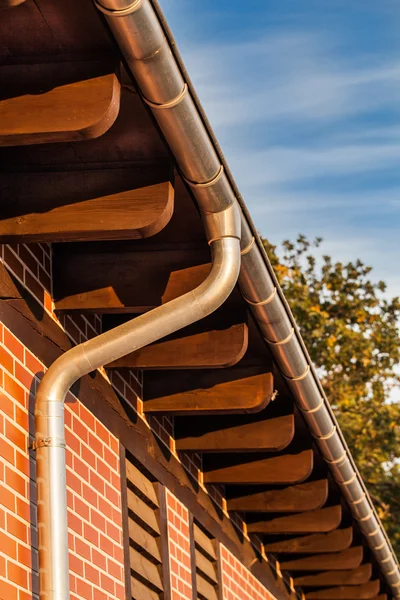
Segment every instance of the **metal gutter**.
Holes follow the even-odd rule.
[[[277,281],[260,240],[184,67],[166,22],[158,6],[148,0],[94,0],[97,7],[104,14],[145,102],[149,105],[174,155],[182,174],[199,204],[211,213],[238,201],[241,207],[242,237],[241,241],[242,265],[239,280],[241,290],[259,324],[260,329],[285,379],[331,472],[350,508],[396,599],[400,599],[400,568],[392,548],[341,432],[322,388],[289,307]]]

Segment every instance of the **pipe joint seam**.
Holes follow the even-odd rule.
[[[222,176],[224,172],[224,168],[222,164],[221,164],[217,172],[210,180],[203,182],[196,182],[189,179],[182,173],[181,174],[182,177],[187,184],[191,187],[195,189],[198,188],[207,188],[212,186],[216,184]]]
[[[362,502],[366,499],[366,495],[364,492],[361,497],[357,500],[351,501],[349,502],[353,505],[356,505]],[[368,534],[371,535],[375,535],[376,532],[373,533],[375,534]],[[377,532],[380,528],[378,526]]]
[[[356,518],[358,522],[362,522],[370,520],[373,515],[373,511],[371,509],[370,512],[365,516],[361,518]]]
[[[336,464],[336,465],[343,461],[347,458],[347,453],[345,452],[337,459],[332,460],[324,457],[323,457],[326,463],[331,464]]]
[[[241,251],[241,255],[243,256],[247,254],[252,248],[255,242],[255,237],[253,236],[249,244],[242,250]]]
[[[324,404],[324,400],[322,396],[320,400],[320,401],[314,408],[308,409],[303,408],[299,406],[299,408],[303,413],[308,414],[312,414],[320,410],[320,409]],[[327,463],[328,462],[333,463],[337,461],[330,461],[327,459],[325,459]]]
[[[336,480],[340,485],[344,485],[346,486],[351,484],[357,477],[357,473],[354,473],[350,479],[345,481]]]
[[[295,377],[290,377],[292,376],[287,375],[281,371],[282,376],[287,380],[290,381],[294,382],[303,380],[304,379],[305,379],[310,371],[310,367],[309,363],[306,367],[305,371],[300,375]]]
[[[249,299],[245,296],[243,295],[244,298],[246,302],[252,306],[263,306],[269,304],[274,298],[277,292],[277,288],[275,286],[272,292],[265,300],[259,301],[253,301]]]
[[[335,434],[336,430],[336,425],[333,425],[331,431],[326,434],[322,435],[318,435],[312,434],[315,439],[320,440],[325,440],[329,439]]]
[[[292,338],[295,332],[293,326],[288,336],[285,338],[281,340],[274,341],[269,339],[264,336],[265,341],[270,345],[275,346],[279,346],[284,345],[289,342]]]
[[[380,562],[382,563],[380,564],[383,564],[387,562],[392,559],[392,556],[391,555],[387,556],[384,560],[383,558]]]
[[[92,0],[99,11],[108,16],[115,17],[123,17],[129,15],[138,10],[143,1],[144,0],[135,0],[128,6],[122,9],[112,9],[105,7],[97,0]]]
[[[230,237],[240,239],[241,233],[241,222],[239,208],[238,204],[235,202],[223,210],[218,212],[203,212],[203,221],[206,234],[209,245],[222,238]]]
[[[183,88],[181,91],[176,97],[169,101],[165,103],[159,104],[149,100],[143,95],[140,96],[148,106],[154,110],[167,109],[173,108],[181,103],[185,97],[188,91],[188,86],[185,82]]]
[[[372,549],[377,551],[382,549],[385,545],[385,540],[381,545],[373,547],[374,548]]]

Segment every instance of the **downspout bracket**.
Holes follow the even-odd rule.
[[[57,447],[66,448],[66,443],[62,440],[57,440],[53,438],[47,437],[36,440],[35,439],[29,447],[30,450],[36,451],[38,448],[43,447],[52,447],[50,446]]]

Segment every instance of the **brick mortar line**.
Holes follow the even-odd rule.
[[[96,489],[92,488],[95,493],[110,505],[111,508],[118,509],[119,507],[115,505],[112,501],[105,497],[101,492]],[[67,470],[77,477],[79,480],[84,482],[90,487],[87,480],[83,479],[81,475],[80,475],[74,471],[67,464]],[[70,486],[68,484],[66,487],[68,491],[70,491],[72,495],[80,498],[84,498]],[[109,484],[112,488],[114,490],[118,493],[119,491],[110,484]],[[87,505],[94,507],[92,508],[97,508],[90,504]],[[86,504],[88,502],[85,500]]]
[[[183,600],[188,600],[188,597],[187,596],[182,594],[178,589],[174,588],[173,587],[173,591]]]
[[[179,544],[179,542],[176,542],[169,537],[169,541],[172,545],[176,546],[185,554],[190,558],[190,550],[188,551],[184,550]],[[187,543],[190,548],[190,538],[188,538],[184,535],[182,533],[178,532],[181,538],[183,538],[183,541],[187,542]],[[170,531],[171,525],[169,522],[168,527],[169,525],[169,533]]]
[[[3,507],[5,511],[6,515],[10,515],[14,518],[20,523],[27,528],[37,532],[37,527],[30,522],[19,516],[18,513],[12,511],[6,507]],[[9,533],[7,525],[4,529],[0,528],[1,531],[4,531],[14,539],[23,545],[29,548],[33,546],[27,542],[24,542],[19,538],[10,532]],[[33,548],[36,550],[38,548]]]
[[[170,555],[170,559],[172,559],[176,561],[176,562],[182,570],[188,574],[189,578],[189,581],[191,578],[192,571],[191,567],[187,567],[176,558],[175,556],[171,556],[171,552]],[[172,570],[172,571],[174,574],[176,573]]]
[[[84,566],[88,565],[94,568],[100,572],[106,575],[115,582],[119,583],[123,582],[123,567],[123,563],[119,563],[113,559],[116,564],[121,568],[122,572],[122,577],[120,580],[114,576],[108,571],[103,569],[97,565],[93,562],[90,562],[74,551],[69,550],[69,554],[71,554],[77,558],[82,562]],[[74,573],[75,576],[81,578],[83,577],[71,569],[70,568],[70,572]],[[87,582],[89,580],[83,580]]]
[[[170,552],[170,558],[172,558],[186,571],[190,573],[191,573],[192,570],[191,567],[188,567],[183,563],[175,556],[171,556],[171,551]],[[180,546],[176,544],[174,544],[174,547],[180,549],[186,557],[190,560],[190,555],[187,555],[187,553],[181,550]],[[169,547],[169,550],[172,550],[170,549]]]
[[[4,531],[13,541],[15,541],[20,544],[25,548],[29,550],[33,549],[33,550],[37,551],[39,549],[38,548],[31,546],[33,545],[26,542],[24,542],[19,538],[18,538],[8,531],[8,529],[0,529],[0,531]],[[14,516],[17,516],[13,513],[10,513]],[[25,522],[24,525],[26,524]]]
[[[78,580],[83,582],[94,590],[98,590],[106,594],[108,599],[109,600],[113,600],[118,597],[113,593],[108,592],[105,588],[101,587],[89,580],[85,579],[83,579],[80,575],[73,572],[73,576],[74,576],[78,582]],[[71,592],[71,595],[72,594],[78,598],[80,598],[80,597],[77,592]],[[121,581],[117,583],[121,584]]]
[[[0,433],[0,439],[4,439],[6,441],[11,445],[13,450],[19,451],[24,457],[28,457],[30,460],[30,457],[26,451],[22,450],[21,449],[16,443],[8,439],[5,435]],[[4,413],[1,413],[7,418],[9,416]],[[9,463],[9,461],[3,457],[1,458],[6,461]],[[26,431],[23,432],[26,433]]]
[[[92,510],[95,511],[104,517],[105,520],[110,523],[122,530],[122,526],[118,526],[115,521],[111,517],[107,517],[98,507],[91,504],[88,504],[84,497],[80,495],[75,491],[68,486],[67,487],[67,491],[69,491],[73,497],[73,499],[77,498],[84,503],[88,510]],[[93,524],[89,521],[88,521],[78,512],[73,508],[69,507],[69,509],[81,519],[91,525]],[[103,500],[104,499],[109,505],[110,502],[100,494],[97,492]],[[113,505],[112,507],[119,512]]]
[[[4,341],[0,342],[0,346],[7,350],[9,354],[13,357],[13,359],[19,363],[20,365],[25,367],[25,358],[23,363],[11,350]],[[4,324],[3,326],[4,330],[8,331],[8,333],[23,347],[24,353],[24,357],[26,348],[18,338],[13,334],[11,330],[9,330]]]
[[[49,293],[50,292],[42,283],[29,267],[20,257],[13,249],[12,247],[7,244],[8,249],[11,251],[21,264],[24,270],[28,271],[29,273],[42,288]],[[1,259],[1,260],[24,287],[31,293],[32,292],[26,283],[21,280],[4,258]],[[31,252],[30,253],[36,261],[38,265],[43,266],[37,259],[37,258],[33,256]],[[33,294],[35,297],[36,299],[36,294]],[[45,271],[48,276],[49,274]]]
[[[10,398],[14,403],[18,405],[18,408],[26,414],[26,415],[33,414],[30,410],[23,405],[15,398],[8,392],[6,391],[5,387],[1,386],[0,387],[0,388],[6,397]],[[14,418],[13,422],[20,427],[22,427],[15,418]],[[0,409],[3,413],[6,417],[8,413],[4,413],[0,406]],[[29,431],[25,429],[23,430],[28,433],[29,433]],[[18,380],[16,380],[17,382],[18,384]]]
[[[20,425],[15,419],[11,420],[9,416],[5,413],[1,412],[4,416],[4,418],[18,428],[18,430],[25,434],[27,437],[29,434],[29,432]],[[4,387],[3,389],[0,385],[0,389],[5,392]],[[10,399],[14,400],[12,397]],[[21,406],[19,403],[17,404],[20,406]]]
[[[29,592],[33,590],[30,589],[31,586],[29,586],[29,580],[28,583],[28,587],[23,587],[16,583],[2,576],[0,576],[0,581],[4,581],[10,585],[18,589],[18,591],[22,591],[25,592],[28,590]]]
[[[111,539],[113,539],[106,533],[92,523],[92,521],[85,518],[79,513],[74,509],[68,506],[68,511],[78,518],[83,522],[81,523],[87,524],[91,526],[95,529]],[[122,527],[118,526],[115,521],[108,517],[103,514],[97,507],[93,507],[92,505],[88,505],[89,509],[95,510],[108,522],[114,525],[118,530],[122,532]],[[78,497],[80,499],[84,497],[76,494],[75,493],[74,497]],[[68,485],[66,490],[71,491],[68,487]]]
[[[111,483],[97,472],[93,467],[90,467],[90,470],[100,478],[103,482],[108,484],[114,490],[119,493],[121,493],[119,489],[114,487],[112,483]],[[73,474],[81,481],[82,481],[88,485],[89,485],[87,480],[82,477],[82,476],[67,465],[66,468],[68,470]],[[112,501],[108,500],[113,506],[119,507],[115,505]],[[79,455],[73,454],[73,456],[78,456],[76,457],[80,458]],[[72,488],[71,490],[72,492],[77,493]],[[72,453],[71,449],[68,451]],[[102,495],[101,492],[96,491]]]
[[[4,330],[8,332],[22,347],[24,351],[24,362],[21,361],[10,349],[4,341],[0,342],[0,346],[7,350],[8,352],[18,364],[25,368],[30,374],[37,379],[36,373],[30,370],[26,363],[26,353],[28,353],[37,360],[37,361],[45,370],[45,367],[41,361],[31,352],[29,348],[24,345],[21,340],[19,340],[9,328],[2,324]]]
[[[34,254],[31,249],[30,245],[25,243],[19,244],[24,247],[31,255],[39,266],[41,266],[46,274],[51,278],[52,276],[51,272],[47,271],[45,267],[45,261],[40,261]],[[42,251],[44,255],[45,253],[44,248],[38,244]],[[18,257],[23,264],[26,265],[19,255],[18,256]],[[51,259],[51,255],[47,255],[47,253],[46,252],[47,258]],[[10,250],[11,249],[9,245],[7,244]],[[30,270],[28,266],[26,267]]]
[[[179,529],[172,521],[172,518],[177,518],[181,524],[182,523],[186,528],[188,527],[187,522],[180,520],[178,516],[176,514],[172,515],[169,515],[168,522],[169,520],[169,527],[174,530],[190,544],[190,534],[186,534]]]
[[[188,527],[188,518],[185,519],[185,518],[181,516],[175,511],[169,507],[168,508],[168,516],[175,517],[182,523]],[[172,514],[169,514],[170,513]]]
[[[108,449],[116,458],[118,462],[119,455],[114,451],[99,437],[95,430],[90,427],[76,415],[76,414],[66,403],[66,409],[70,411],[71,413],[80,423],[82,425],[96,437],[103,447]],[[105,463],[112,473],[118,476],[120,475],[120,472],[109,465],[106,460],[93,451],[90,445],[83,440],[77,435],[75,430],[67,425],[64,426],[69,432],[74,434],[79,440],[82,445],[93,452],[93,454]],[[70,448],[68,448],[71,452],[79,458],[86,464],[92,468],[83,458]],[[92,412],[90,414],[96,419]],[[114,437],[115,440],[118,441],[118,439]]]
[[[130,384],[127,381],[120,373],[118,370],[110,369],[109,370],[112,374],[112,378],[114,377],[118,377],[128,388],[134,392],[134,390]],[[140,383],[133,371],[132,367],[129,371],[130,375],[132,375],[136,380],[139,385],[140,385]]]
[[[18,559],[15,559],[1,551],[0,552],[0,557],[1,555],[4,559],[5,557],[6,562],[10,562],[28,571],[29,573],[33,571],[34,573],[38,573],[38,571],[37,571],[30,566],[26,566],[23,562],[19,562]]]
[[[25,483],[29,484],[29,483],[34,480],[29,476],[31,475],[27,475],[22,471],[20,470],[14,465],[7,460],[3,458],[3,460],[7,462],[4,463],[10,470],[12,466],[13,473],[14,472],[15,472],[22,477],[25,481]],[[15,490],[8,485],[5,481],[1,481],[0,483],[10,490],[16,495],[21,498],[21,494],[16,490]],[[23,496],[23,499],[29,502],[29,499],[26,498],[26,496]]]
[[[94,549],[102,554],[107,557],[111,556],[103,550],[101,550],[99,546],[88,540],[74,530],[69,527],[68,528],[69,533],[71,533],[72,537],[84,542],[89,545],[91,549]],[[123,548],[123,544],[120,544],[111,538],[105,533],[97,530],[107,538],[111,543],[119,548]],[[72,552],[76,552],[75,550]]]
[[[189,582],[185,580],[178,574],[174,571],[171,571],[171,575],[173,575],[177,580],[190,587],[191,585],[191,571],[188,573],[189,577]],[[174,589],[178,589],[176,587],[172,585],[172,581],[171,583],[171,587]]]
[[[243,579],[243,583],[238,583],[233,577],[228,574],[226,570],[222,569],[222,573],[229,581],[235,585],[235,586],[244,588],[246,584],[247,585],[251,588],[253,592],[259,596],[260,596],[260,600],[262,600],[262,592],[259,592],[252,582],[248,581],[241,575],[238,576]],[[271,595],[271,594],[267,588],[260,583],[258,583],[263,589],[266,592]],[[251,574],[250,572],[251,577],[255,577]]]

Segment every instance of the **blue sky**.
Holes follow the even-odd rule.
[[[396,0],[285,0],[273,1],[203,0],[160,0],[162,6],[199,95],[259,231],[274,243],[294,238],[299,232],[324,238],[323,251],[339,260],[360,259],[374,267],[373,278],[387,281],[389,295],[400,294],[400,7]]]

